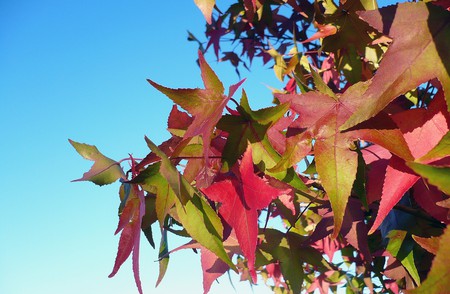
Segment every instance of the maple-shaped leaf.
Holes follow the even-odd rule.
[[[258,256],[257,265],[259,266],[277,262],[279,263],[283,277],[292,293],[301,293],[304,275],[304,263],[306,267],[311,266],[318,271],[322,272],[333,269],[331,264],[325,259],[322,253],[305,243],[305,237],[294,232],[292,230],[287,233],[283,233],[275,229],[267,229],[260,231],[261,242],[258,246]]]
[[[415,289],[406,291],[408,293],[415,294],[419,293],[428,294],[434,294],[447,293],[450,288],[450,256],[449,252],[450,248],[450,230],[447,228],[444,233],[440,238],[439,245],[435,258],[433,260],[431,268],[425,280],[420,287]]]
[[[253,111],[250,107],[247,96],[243,89],[240,104],[237,110],[239,115],[226,115],[222,117],[218,123],[217,127],[229,133],[226,144],[223,151],[223,160],[229,168],[232,167],[237,160],[244,152],[247,148],[248,143],[257,143],[265,145],[270,145],[267,135],[268,129],[284,115],[288,109],[289,105],[285,104]]]
[[[419,158],[425,155],[437,145],[448,132],[450,128],[450,116],[447,110],[442,90],[439,90],[430,104],[427,109],[421,108],[404,111],[393,115],[392,118],[399,127],[406,142],[414,158]],[[369,233],[373,233],[378,227],[391,210],[403,196],[420,178],[417,172],[412,171],[406,164],[404,160],[396,156],[392,156],[389,160],[383,180],[381,194],[378,195],[381,199],[377,216]],[[368,183],[368,188],[378,185],[381,178],[373,178],[377,183]],[[416,193],[414,197],[422,197],[431,196],[429,192],[425,193]],[[426,197],[429,199],[419,200],[419,204],[424,201],[431,201],[434,197]],[[368,190],[372,193],[374,191]]]
[[[255,252],[257,243],[258,225],[258,211],[268,206],[272,200],[283,194],[289,193],[289,191],[277,189],[271,186],[265,181],[254,173],[251,144],[249,145],[242,159],[239,169],[239,174],[238,178],[228,177],[221,181],[217,182],[206,188],[201,190],[208,198],[221,204],[219,212],[225,221],[235,230],[237,239],[244,255],[248,260],[248,265],[253,281],[256,282],[256,274],[254,266],[255,260]]]
[[[254,111],[250,107],[247,96],[243,89],[238,113],[231,115],[224,115],[216,127],[229,133],[226,144],[223,150],[222,156],[224,164],[223,171],[231,168],[237,160],[244,152],[250,142],[252,147],[253,161],[264,173],[279,180],[287,183],[299,191],[306,192],[309,190],[292,167],[281,171],[271,172],[270,169],[280,160],[280,156],[270,143],[269,136],[269,131],[279,119],[283,119],[283,116],[289,108],[289,104],[283,104]]]
[[[186,180],[171,163],[169,158],[149,139],[145,138],[149,147],[161,160],[159,172],[167,182],[169,187],[177,197],[173,197],[175,201],[176,212],[179,220],[190,236],[209,250],[213,252],[234,270],[235,266],[229,258],[224,249],[222,244],[223,228],[220,218],[211,207]]]
[[[84,173],[82,178],[73,181],[90,181],[96,184],[101,186],[106,184],[110,184],[114,182],[120,178],[126,178],[121,168],[119,163],[103,155],[99,151],[95,146],[76,142],[69,139],[70,144],[72,145],[81,156],[88,160],[94,161],[94,164],[88,172]]]
[[[138,289],[139,293],[143,294],[139,273],[139,252],[141,225],[142,219],[145,213],[145,199],[144,192],[137,185],[125,183],[121,189],[121,197],[126,203],[122,211],[115,234],[122,232],[120,237],[117,255],[113,269],[111,273],[108,277],[113,277],[118,271],[121,266],[130,255],[132,252],[132,266],[136,285]]]
[[[200,9],[204,16],[208,24],[211,24],[211,18],[213,9],[215,4],[215,0],[194,0],[195,3],[199,9]]]
[[[346,129],[374,116],[387,106],[390,102],[400,95],[427,81],[437,77],[441,83],[447,96],[447,105],[450,110],[450,73],[450,53],[450,31],[449,12],[431,3],[417,2],[419,3],[404,3],[375,10],[359,12],[360,17],[373,27],[394,40],[389,47],[382,60],[380,66],[364,96],[365,106],[358,109],[340,129]],[[405,22],[405,20],[414,14],[414,22]]]
[[[156,194],[155,208],[157,217],[161,228],[163,227],[166,217],[169,213],[170,209],[175,205],[175,199],[176,195],[170,187],[166,179],[160,173],[161,162],[159,162],[154,164],[150,165],[130,181],[130,183],[138,184],[147,192]]]
[[[202,136],[203,141],[205,164],[206,168],[208,168],[209,147],[212,133],[216,125],[219,120],[226,105],[237,89],[244,81],[243,80],[236,84],[231,86],[229,92],[228,96],[224,95],[224,89],[223,85],[214,72],[205,60],[201,52],[199,52],[199,62],[201,70],[201,74],[205,89],[173,89],[162,86],[150,80],[147,81],[157,89],[190,113],[194,119],[186,131],[183,138],[185,139],[200,135]]]
[[[289,102],[291,109],[299,115],[298,119],[291,125],[301,132],[287,139],[286,151],[282,160],[271,170],[278,171],[295,164],[310,152],[312,139],[315,139],[314,148],[316,167],[323,186],[329,197],[334,214],[335,227],[333,237],[336,237],[341,228],[347,202],[350,195],[356,175],[358,160],[358,154],[352,150],[356,149],[354,142],[359,138],[378,144],[407,159],[411,159],[411,155],[400,132],[392,121],[384,114],[381,119],[372,121],[360,127],[360,129],[342,133],[339,130],[340,125],[346,121],[350,115],[364,104],[364,100],[360,99],[361,95],[367,89],[368,83],[358,83],[349,88],[341,95],[329,95],[315,91],[299,95],[285,94],[274,95],[283,103]]]

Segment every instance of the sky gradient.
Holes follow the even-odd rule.
[[[197,44],[187,41],[187,29],[203,40],[204,18],[191,0],[174,2],[141,0],[131,1],[44,0],[40,1],[2,0],[0,4],[0,110],[1,133],[0,150],[2,155],[1,184],[2,211],[0,215],[0,293],[13,294],[44,293],[48,294],[111,293],[137,293],[129,260],[124,264],[116,277],[109,279],[117,249],[118,237],[113,235],[117,225],[118,183],[100,188],[90,183],[71,183],[91,167],[91,163],[80,157],[68,142],[69,138],[79,142],[96,145],[103,154],[116,160],[127,157],[129,152],[139,159],[149,152],[144,140],[144,135],[159,143],[168,138],[166,123],[172,102],[154,89],[146,81],[147,77],[167,87],[203,87],[196,62]],[[190,251],[181,251],[173,255],[165,278],[158,288],[154,289],[158,273],[157,253],[141,238],[141,279],[145,293],[202,293],[202,282],[199,256]],[[251,72],[241,69],[241,75],[247,79],[244,85],[252,107],[257,108],[270,105],[273,96],[266,85],[281,88],[271,69],[255,61]],[[239,80],[231,65],[216,62],[214,55],[210,53],[205,57],[227,88]],[[226,275],[225,275],[212,285],[211,293],[234,293]],[[238,277],[233,274],[237,293],[249,293],[252,289],[245,283],[237,283]],[[171,238],[168,243],[171,249],[188,241]],[[254,293],[270,293],[259,279],[261,285],[253,288]],[[160,237],[155,233],[156,244]]]

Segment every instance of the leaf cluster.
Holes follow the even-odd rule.
[[[450,195],[450,21],[448,1],[405,3],[378,9],[376,2],[363,0],[331,1],[289,1],[238,0],[222,12],[213,0],[194,0],[207,20],[206,46],[190,33],[189,40],[199,43],[199,63],[204,89],[168,88],[148,79],[150,84],[175,102],[167,122],[171,137],[158,146],[146,137],[149,152],[143,159],[127,158],[117,162],[102,155],[95,146],[69,141],[80,155],[95,162],[93,166],[80,180],[102,185],[120,180],[119,224],[115,234],[121,232],[116,260],[110,276],[114,276],[127,258],[132,255],[134,277],[138,290],[142,294],[139,272],[139,244],[141,230],[154,248],[153,229],[161,230],[158,285],[167,270],[170,256],[182,249],[200,250],[204,291],[208,293],[214,280],[230,270],[239,274],[241,279],[253,284],[260,278],[276,293],[327,292],[345,288],[346,293],[400,293],[445,293],[450,285],[449,249]],[[274,106],[257,110],[251,108],[245,90],[238,91],[245,80],[229,87],[227,94],[223,84],[205,60],[204,53],[211,47],[218,59],[230,61],[237,69],[260,56],[266,64],[272,59],[275,76],[286,83],[284,89],[273,90]],[[188,239],[185,245],[169,250],[167,241],[174,234]],[[238,43],[241,53],[220,50],[227,41]],[[132,167],[125,173],[121,167],[124,160]]]

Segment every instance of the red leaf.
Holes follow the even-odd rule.
[[[448,67],[450,55],[442,52],[448,52],[448,36],[450,32],[450,26],[448,21],[449,13],[441,8],[429,3],[417,2],[419,3],[404,3],[385,7],[377,10],[363,11],[358,12],[361,18],[374,28],[393,39],[381,62],[380,66],[372,80],[370,86],[364,96],[365,106],[358,109],[340,129],[346,129],[376,115],[398,96],[405,93],[423,83],[435,78],[439,79],[446,93],[450,93],[450,78],[448,72]],[[411,23],[403,20],[409,18],[414,15],[414,29],[411,30]],[[450,103],[450,95],[446,99]]]
[[[135,281],[138,291],[142,294],[142,289],[139,274],[139,250],[141,226],[142,219],[145,213],[145,198],[143,190],[140,190],[137,185],[131,185],[130,190],[125,207],[121,215],[116,233],[120,231],[123,228],[119,242],[118,250],[113,269],[111,273],[108,277],[111,278],[117,273],[121,266],[130,255],[132,252],[132,264]]]
[[[281,103],[290,102],[290,108],[299,115],[298,119],[293,123],[301,132],[297,135],[288,138],[286,149],[282,159],[272,171],[277,171],[297,163],[304,156],[309,152],[312,138],[315,139],[314,148],[316,167],[324,188],[330,200],[334,215],[335,227],[333,237],[337,236],[341,228],[346,205],[351,192],[354,180],[356,176],[358,155],[354,150],[354,141],[359,138],[365,139],[382,146],[400,155],[410,159],[411,155],[400,132],[390,118],[385,114],[381,114],[382,121],[375,120],[369,121],[359,129],[343,133],[339,131],[339,126],[357,109],[363,106],[365,100],[359,99],[369,84],[365,83],[358,83],[347,89],[343,95],[334,95],[329,88],[326,94],[319,92],[310,92],[299,95],[275,95]]]
[[[203,271],[203,284],[204,294],[208,293],[214,280],[215,280],[224,274],[229,268],[227,264],[220,259],[213,253],[207,249],[201,246],[201,264]]]
[[[435,96],[428,108],[412,109],[395,114],[391,117],[399,127],[414,157],[419,158],[428,153],[442,138],[449,131],[450,121],[450,116],[447,110],[442,89]],[[381,200],[379,210],[374,223],[369,233],[373,233],[382,222],[389,212],[409,189],[415,184],[420,177],[406,166],[404,160],[394,156],[389,161],[384,178],[383,188],[380,196]],[[433,209],[429,206],[435,206],[436,201],[441,200],[424,190],[422,186],[418,186],[414,195],[419,204],[430,213],[439,217],[440,220],[445,220],[442,210],[435,211],[438,207]],[[378,198],[373,194],[372,187],[378,185],[379,181],[376,177],[371,176],[369,171],[368,196],[372,200]],[[382,172],[384,163],[380,162],[378,164],[377,175]],[[430,203],[430,199],[423,199],[424,195],[433,196],[433,203]]]
[[[166,95],[176,103],[189,112],[194,119],[184,134],[183,139],[187,139],[198,135],[202,136],[203,141],[204,159],[205,163],[204,176],[209,177],[208,169],[209,165],[208,161],[211,137],[213,131],[216,125],[219,120],[226,105],[239,86],[245,81],[243,80],[230,87],[228,96],[224,95],[224,88],[217,76],[205,60],[201,52],[199,50],[199,61],[203,82],[206,89],[173,89],[162,86],[150,80],[147,81],[157,89]]]
[[[215,183],[202,191],[211,200],[222,203],[219,209],[219,212],[225,221],[235,230],[238,242],[244,255],[247,257],[248,265],[253,281],[256,282],[256,273],[254,268],[258,229],[258,211],[268,206],[272,200],[283,194],[289,193],[289,191],[277,189],[271,186],[261,178],[254,174],[251,145],[249,145],[243,156],[239,169],[239,178],[233,178],[229,177],[219,182]]]
[[[406,166],[404,161],[394,155],[390,161],[386,171],[378,213],[373,225],[370,230],[369,234],[373,233],[381,224],[382,222],[392,209],[400,200],[403,196],[414,184],[420,178]]]
[[[315,23],[318,29],[319,30],[315,33],[309,38],[301,42],[301,43],[305,43],[313,41],[320,38],[324,38],[328,36],[333,35],[337,33],[337,29],[334,25],[328,24],[323,25]]]

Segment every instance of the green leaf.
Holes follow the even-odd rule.
[[[436,146],[425,155],[418,159],[418,161],[424,163],[428,161],[433,160],[440,159],[445,157],[450,156],[450,132],[447,132],[447,133]]]
[[[94,164],[88,172],[84,173],[82,178],[73,181],[90,181],[96,184],[101,186],[106,184],[110,184],[114,182],[120,178],[125,178],[125,175],[122,170],[119,163],[103,155],[99,151],[95,146],[76,142],[69,139],[70,143],[82,157],[88,160],[94,161]]]
[[[171,163],[169,158],[147,137],[145,139],[149,147],[161,160],[160,173],[167,181],[170,187],[176,195],[175,204],[178,217],[183,226],[192,238],[222,259],[226,263],[235,271],[235,266],[226,253],[224,249],[222,241],[223,233],[223,227],[220,219],[216,213],[203,198],[199,197],[197,192],[184,178]]]
[[[291,246],[283,233],[274,229],[266,229],[262,237],[264,241],[259,247],[263,256],[268,257],[272,262],[278,260],[280,263],[281,270],[284,278],[290,289],[295,293],[300,293],[302,289],[303,277],[303,262],[300,257],[300,250],[298,250],[297,246]]]
[[[150,193],[156,194],[155,206],[156,214],[158,220],[161,228],[163,227],[166,217],[169,213],[170,209],[175,205],[175,201],[176,195],[170,187],[167,181],[160,173],[161,162],[157,162],[157,163],[150,165],[131,181],[129,182],[132,183],[139,184],[144,190]]]
[[[315,87],[316,90],[323,94],[325,94],[335,99],[336,100],[338,100],[337,96],[335,94],[328,86],[323,80],[321,76],[316,72],[314,68],[310,66],[310,70],[314,81]]]
[[[414,262],[413,247],[414,244],[410,235],[407,236],[407,231],[393,230],[388,233],[389,242],[387,246],[387,250],[402,263],[402,264],[414,280],[417,285],[420,285],[420,278],[416,267]]]
[[[259,145],[268,152],[276,154],[276,152],[270,145],[270,143],[267,137],[267,129],[284,115],[288,109],[289,105],[285,104],[253,111],[249,105],[247,95],[243,89],[240,104],[238,108],[240,115],[226,115],[221,118],[217,125],[218,128],[228,132],[229,134],[226,144],[223,151],[223,161],[227,168],[232,167],[239,157],[243,154],[247,147],[248,142]]]
[[[423,177],[427,179],[429,183],[435,186],[440,190],[450,196],[450,167],[441,167],[428,165],[412,162],[407,162],[407,165],[418,174]]]
[[[167,230],[163,229],[162,228],[161,244],[160,242],[159,255],[158,254],[159,262],[159,273],[155,288],[156,287],[157,287],[164,277],[168,267],[170,254],[168,254],[169,250],[168,249],[168,245]]]
[[[407,291],[407,293],[416,294],[434,294],[447,293],[450,288],[450,256],[449,252],[450,248],[450,230],[447,228],[442,236],[440,237],[439,248],[435,257],[433,260],[430,272],[429,272],[427,277],[420,287],[412,290]]]

